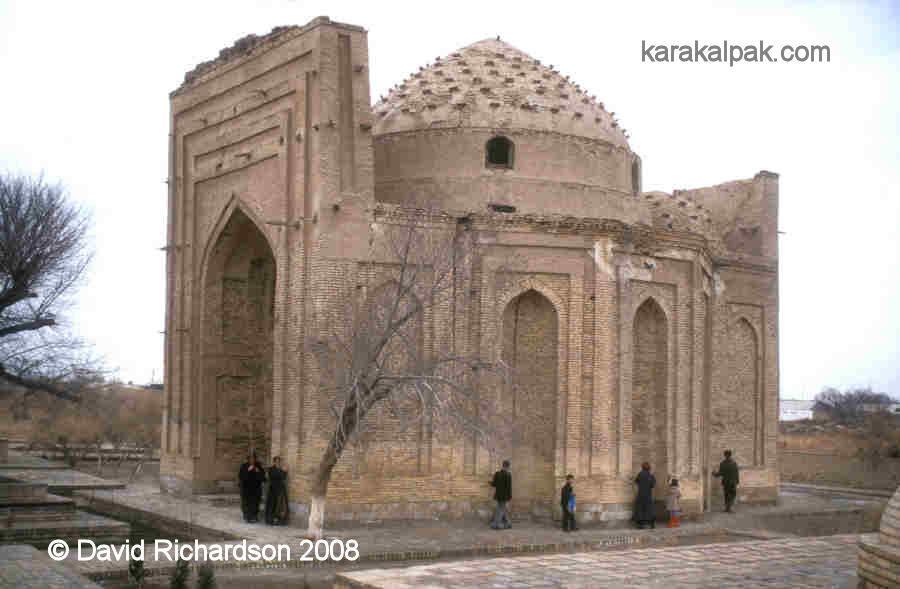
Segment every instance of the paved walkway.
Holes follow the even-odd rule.
[[[92,582],[66,567],[51,560],[47,555],[46,551],[36,549],[27,545],[6,545],[0,547],[0,589],[101,589],[99,585]]]
[[[336,578],[335,587],[343,589],[367,588],[410,589],[414,588],[445,589],[470,587],[547,588],[593,588],[597,589],[627,587],[732,588],[832,588],[851,589],[856,583],[856,534],[819,538],[794,538],[701,546],[635,550],[624,553],[601,553],[593,552],[457,561],[403,568],[379,569],[341,573]]]
[[[860,504],[883,503],[883,499],[848,503],[797,493],[784,494],[777,506],[742,506],[737,514],[712,513],[705,516],[703,522],[684,522],[681,528],[673,530],[663,527],[652,530],[608,529],[586,526],[577,534],[566,534],[548,522],[518,522],[511,530],[495,531],[478,521],[418,521],[370,526],[345,527],[325,530],[328,537],[357,540],[361,556],[359,564],[383,561],[415,561],[474,558],[501,554],[620,550],[624,548],[654,547],[779,537],[817,532],[799,529],[818,527],[831,524],[828,514],[836,512],[843,523],[820,533],[854,533]],[[302,545],[306,529],[297,526],[279,527],[243,523],[238,507],[175,499],[148,485],[132,485],[122,490],[76,492],[78,499],[106,513],[110,508],[124,509],[147,525],[165,520],[169,528],[181,526],[187,536],[187,526],[194,525],[193,537],[222,544],[242,539],[259,544],[289,544],[293,561],[286,566],[301,568],[348,563],[306,563],[297,561],[307,549]],[[121,575],[125,562],[77,562],[71,553],[66,564],[95,579]],[[172,563],[164,561],[147,563],[148,568],[167,569]],[[224,567],[259,566],[259,563],[220,563]]]

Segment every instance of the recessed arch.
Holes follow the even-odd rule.
[[[231,481],[235,464],[243,462],[249,452],[255,452],[260,460],[267,462],[271,453],[276,263],[271,243],[258,224],[237,201],[233,200],[225,210],[226,217],[218,224],[207,246],[201,273],[201,308],[200,377],[203,400],[201,404],[201,422],[209,426],[210,441],[205,446],[203,458],[212,464],[216,479]]]
[[[206,283],[206,274],[210,267],[209,262],[213,249],[219,242],[219,238],[226,226],[232,219],[236,211],[242,213],[256,228],[265,240],[272,252],[278,251],[276,245],[266,230],[266,225],[247,202],[233,194],[222,207],[203,247],[201,258],[201,285]]]
[[[668,403],[669,360],[668,355],[668,321],[665,311],[655,298],[649,296],[640,305],[634,315],[633,338],[631,418],[632,472],[639,472],[642,462],[649,462],[658,480],[664,480],[668,470]]]
[[[749,463],[758,463],[757,434],[759,427],[760,408],[759,347],[757,331],[750,320],[741,315],[733,325],[731,341],[729,402],[733,404],[730,416],[731,425],[726,433],[732,437],[730,445],[736,459]]]
[[[512,430],[507,437],[509,448],[506,452],[518,467],[514,478],[513,501],[522,509],[533,511],[553,496],[559,381],[559,318],[555,304],[540,292],[530,288],[510,299],[503,309],[501,335],[503,359],[510,371],[510,380],[502,389],[499,402],[501,414],[509,416]]]

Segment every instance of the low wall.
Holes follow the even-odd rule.
[[[782,481],[878,489],[893,490],[900,486],[900,458],[891,458],[883,457],[876,460],[805,451],[780,450],[778,455]]]

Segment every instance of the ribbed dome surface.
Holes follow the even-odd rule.
[[[607,141],[615,145],[627,147],[627,138],[625,132],[604,105],[556,70],[544,65],[518,49],[498,39],[482,40],[463,48],[424,67],[393,88],[375,104],[374,110],[376,117],[375,134],[383,134],[424,129],[454,127],[482,127],[552,131]]]

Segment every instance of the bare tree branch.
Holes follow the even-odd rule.
[[[87,235],[91,217],[68,198],[62,185],[48,185],[42,177],[32,178],[22,175],[0,174],[0,350],[1,376],[6,380],[31,390],[44,390],[62,399],[73,400],[79,398],[74,391],[87,372],[95,373],[98,365],[84,354],[84,344],[68,334],[60,323],[60,314],[69,304],[69,297],[83,277],[91,259]]]

